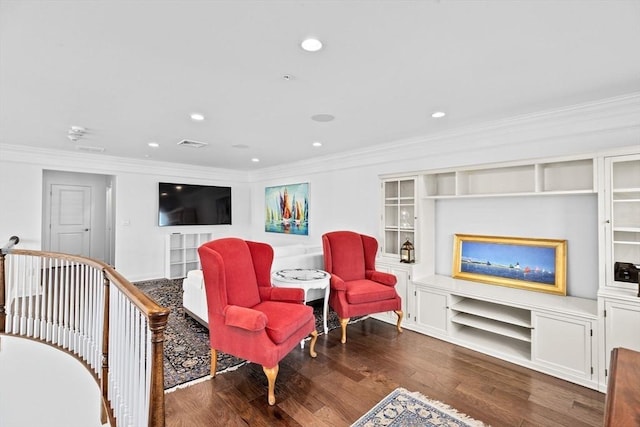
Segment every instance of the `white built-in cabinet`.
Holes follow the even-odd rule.
[[[640,351],[640,334],[638,327],[640,324],[640,299],[635,291],[621,290],[608,290],[604,289],[599,294],[599,311],[601,315],[601,321],[604,338],[601,345],[602,349],[601,359],[603,360],[603,365],[600,377],[601,391],[605,391],[608,380],[611,352],[615,347],[622,347],[637,351]]]
[[[592,388],[597,388],[597,358],[595,342],[597,334],[597,301],[588,299],[560,296],[530,291],[476,283],[438,275],[415,279],[409,286],[414,293],[416,307],[414,321],[407,328],[565,379]]]
[[[616,261],[640,264],[640,152],[631,148],[609,156],[602,154],[474,166],[381,176],[383,198],[382,223],[383,249],[377,262],[378,268],[398,275],[405,316],[404,327],[463,346],[595,389],[605,390],[611,350],[619,346],[640,350],[640,300],[637,283],[615,281],[614,266]],[[589,193],[598,194],[598,216],[602,229],[584,231],[598,234],[599,253],[602,269],[597,294],[592,299],[553,295],[545,293],[465,281],[434,273],[435,248],[434,229],[437,225],[435,203],[440,199],[463,198],[487,198],[487,204],[495,197],[540,196],[553,195],[565,197]],[[401,182],[413,182],[415,219],[412,225],[415,240],[420,256],[416,264],[404,266],[395,260],[402,241],[399,214],[403,205],[400,188]],[[375,317],[394,323],[394,317],[381,315]]]
[[[638,289],[638,282],[633,283],[617,280],[614,270],[616,262],[636,264],[640,266],[640,155],[631,155],[627,156],[616,156],[605,158],[605,186],[604,190],[605,206],[605,248],[606,252],[605,269],[606,288]]]
[[[412,282],[410,288],[413,293],[414,304],[415,308],[412,319],[415,329],[431,336],[444,339],[448,337],[450,328],[448,320],[449,308],[449,295],[448,290],[440,290],[426,286],[420,286]]]
[[[417,237],[416,222],[417,216],[416,193],[416,181],[415,177],[404,177],[399,179],[390,179],[382,181],[382,227],[383,231],[380,249],[383,256],[400,257],[400,249],[404,243],[408,240],[417,248],[416,235]]]
[[[603,338],[600,344],[600,357],[603,362],[600,374],[600,389],[604,391],[608,382],[611,351],[619,346],[640,352],[640,333],[638,329],[640,322],[640,291],[638,283],[619,280],[615,273],[615,262],[629,263],[640,267],[640,154],[630,154],[604,157],[603,214],[601,221],[603,225],[604,259],[601,265],[604,269],[603,278],[598,294],[599,313]]]
[[[402,302],[401,310],[403,311],[403,325],[406,325],[410,321],[413,311],[413,299],[408,296],[409,284],[411,280],[412,268],[411,264],[402,263],[398,260],[390,259],[377,259],[376,266],[377,270],[395,275],[397,279],[396,290],[401,298]],[[377,313],[374,317],[379,318],[386,321],[395,323],[398,317],[392,312],[387,313]]]
[[[567,316],[564,312],[536,310],[532,311],[532,337],[531,362],[542,367],[545,372],[551,372],[560,377],[580,383],[584,380],[586,385],[596,388],[598,379],[596,369],[597,365],[597,341],[596,337],[597,327],[597,317],[594,310],[597,303],[588,299],[585,312],[580,314],[572,313]],[[551,310],[557,309],[552,306]]]
[[[173,233],[166,236],[165,267],[165,278],[170,279],[184,278],[189,271],[200,269],[200,262],[197,250],[199,246],[211,240],[213,234],[209,233]]]

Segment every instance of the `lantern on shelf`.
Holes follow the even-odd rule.
[[[411,263],[415,262],[415,250],[413,245],[408,238],[401,247],[400,252],[400,262],[407,263]]]

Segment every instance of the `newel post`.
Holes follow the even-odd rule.
[[[164,380],[163,357],[164,333],[168,319],[169,312],[153,313],[149,315],[149,328],[151,332],[151,361],[152,365],[150,383],[150,392],[149,427],[164,427],[165,423]]]

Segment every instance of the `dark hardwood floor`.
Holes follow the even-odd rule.
[[[166,394],[166,426],[349,426],[396,387],[403,387],[443,402],[470,416],[493,426],[602,426],[605,394],[407,330],[399,335],[394,326],[374,319],[368,319],[348,326],[348,342],[344,345],[340,343],[340,330],[336,329],[318,338],[316,359],[309,358],[308,349],[295,348],[281,363],[276,385],[276,405],[271,407],[267,404],[267,382],[260,365],[247,364],[235,371],[221,374],[215,378]]]

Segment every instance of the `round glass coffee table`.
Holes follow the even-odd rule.
[[[304,290],[304,302],[307,302],[308,291],[312,289],[324,289],[323,316],[323,320],[324,334],[328,333],[327,323],[328,305],[330,274],[326,271],[315,269],[285,269],[272,272],[272,279],[273,285],[277,287],[300,288]]]

